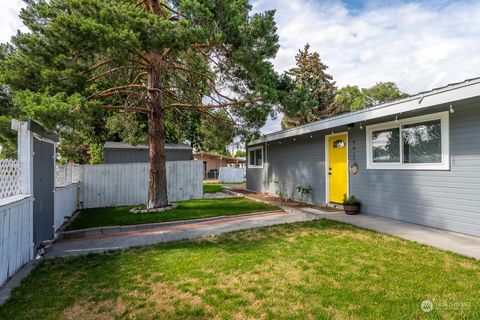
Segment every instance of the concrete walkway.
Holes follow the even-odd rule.
[[[46,258],[50,258],[68,256],[83,255],[95,252],[103,252],[111,250],[119,250],[138,246],[147,245],[176,240],[193,238],[217,235],[228,232],[247,229],[256,228],[280,224],[314,220],[317,217],[301,212],[289,213],[282,211],[275,212],[228,217],[213,220],[192,222],[187,224],[181,224],[173,226],[168,226],[152,229],[110,234],[100,235],[77,239],[64,240],[56,242],[51,249],[46,255]]]
[[[314,214],[319,217],[342,222],[350,224],[367,229],[389,234],[408,240],[449,251],[480,260],[480,238],[476,237],[448,231],[424,226],[374,215],[362,214],[356,215],[336,214],[327,216],[321,213]]]

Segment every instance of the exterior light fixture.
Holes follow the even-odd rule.
[[[450,112],[452,115],[455,111],[452,105],[451,103],[449,107],[450,107]]]

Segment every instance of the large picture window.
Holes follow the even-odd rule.
[[[254,147],[249,149],[248,159],[250,168],[259,168],[263,167],[263,147],[261,146],[257,146],[259,147]]]
[[[377,125],[367,126],[367,169],[414,169],[437,170],[449,170],[449,112],[443,112],[434,114],[391,122]]]

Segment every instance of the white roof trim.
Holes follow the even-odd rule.
[[[268,134],[255,141],[249,142],[249,146],[265,142],[281,139],[328,129],[353,123],[363,122],[365,121],[406,112],[413,111],[475,97],[480,96],[480,78],[476,78],[459,83],[452,84],[426,92],[423,92],[404,99],[391,102],[349,113],[326,119],[289,129]]]

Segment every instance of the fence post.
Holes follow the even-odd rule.
[[[18,150],[19,174],[19,193],[22,194],[33,195],[33,137],[30,131],[29,124],[28,122],[19,121],[15,119],[13,119],[11,124],[11,128],[17,131]]]

